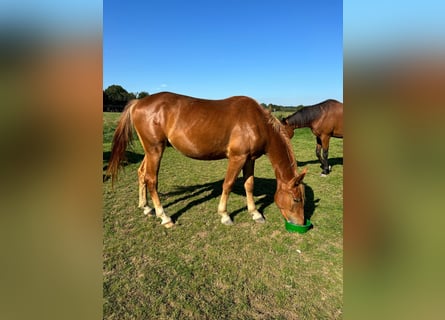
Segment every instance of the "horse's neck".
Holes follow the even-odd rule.
[[[301,110],[301,111],[294,115],[290,122],[292,122],[290,124],[294,129],[297,128],[311,127],[312,123],[315,119],[316,115],[313,111],[312,107],[306,107],[306,109]]]
[[[275,173],[277,179],[277,183],[286,183],[296,176],[296,170],[297,164],[293,154],[293,151],[283,135],[279,133],[275,132],[270,132],[270,140],[268,146],[267,154]]]
[[[311,122],[307,123],[307,122],[302,123],[304,122],[300,123],[297,123],[292,125],[292,126],[294,129],[301,128],[311,127]]]

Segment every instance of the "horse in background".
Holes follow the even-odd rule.
[[[330,99],[320,103],[302,108],[291,115],[281,120],[282,124],[286,127],[286,131],[289,137],[292,138],[294,134],[294,130],[298,128],[309,127],[316,137],[316,155],[321,164],[322,170],[322,176],[326,176],[332,170],[328,163],[329,143],[331,137],[339,138],[343,138],[343,103],[332,99]]]
[[[146,154],[138,171],[139,181],[139,207],[147,214],[154,212],[147,203],[147,189],[150,194],[157,217],[162,219],[161,224],[168,228],[173,226],[173,221],[164,211],[157,191],[160,162],[167,143],[186,156],[194,159],[205,160],[216,160],[228,158],[228,166],[217,211],[223,224],[229,225],[233,223],[227,211],[227,200],[237,177],[242,169],[247,200],[247,209],[255,222],[265,222],[262,214],[257,211],[253,197],[254,179],[254,161],[265,153],[268,157],[274,170],[277,181],[277,187],[274,199],[277,206],[286,220],[295,224],[304,225],[304,186],[302,182],[307,170],[297,173],[297,164],[289,139],[279,121],[254,100],[248,97],[238,96],[220,100],[207,100],[167,92],[163,92],[128,102],[121,116],[113,138],[111,155],[106,175],[111,175],[113,182],[116,178],[121,163],[125,157],[125,151],[133,136],[133,126]]]

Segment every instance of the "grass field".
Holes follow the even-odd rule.
[[[292,141],[300,172],[305,166],[309,170],[304,181],[306,185],[306,211],[315,227],[305,234],[289,233],[285,230],[283,218],[273,201],[276,185],[275,178],[269,159],[265,155],[255,162],[255,198],[257,206],[266,218],[266,224],[255,224],[247,212],[241,175],[229,199],[228,210],[235,222],[233,226],[222,225],[216,211],[228,160],[207,162],[188,159],[170,147],[165,151],[159,175],[159,191],[165,210],[177,222],[173,229],[162,228],[159,219],[145,216],[137,206],[138,200],[137,169],[144,155],[138,141],[128,153],[128,163],[121,172],[112,191],[110,180],[103,183],[104,208],[103,223],[103,319],[339,319],[343,316],[343,140],[331,138],[330,161],[334,171],[327,177],[320,177],[320,165],[315,156],[315,138],[309,129],[298,129]],[[109,155],[112,137],[119,113],[104,113],[103,146],[105,168]]]

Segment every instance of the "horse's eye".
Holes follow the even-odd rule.
[[[296,204],[297,203],[301,202],[301,198],[293,198],[293,200]]]

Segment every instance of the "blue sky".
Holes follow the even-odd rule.
[[[252,0],[209,0],[205,1],[189,0],[153,0],[147,1],[131,0],[127,1],[105,0],[103,4],[103,89],[113,84],[122,85],[127,91],[134,92],[146,91],[150,94],[161,91],[170,91],[203,98],[217,99],[235,95],[249,95],[260,102],[287,105],[313,104],[329,98],[343,100],[343,44],[342,1],[335,0],[313,1],[281,0],[270,1]]]
[[[397,56],[422,52],[438,49],[443,50],[445,46],[444,40],[445,32],[445,3],[441,0],[412,1],[400,0],[344,1],[344,45],[347,62],[350,55],[363,59],[378,56],[386,57],[394,52]]]

